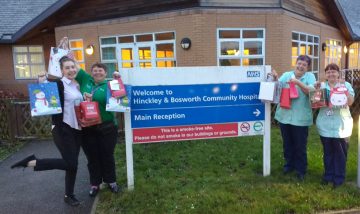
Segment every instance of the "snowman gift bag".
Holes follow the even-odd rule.
[[[110,89],[111,85],[110,84],[108,85],[107,96],[106,111],[117,112],[129,112],[130,110],[130,106],[129,101],[130,103],[131,86],[127,85],[123,86],[125,88],[126,94],[123,95],[119,97],[114,93],[111,91],[114,91]]]
[[[57,114],[62,113],[62,110],[59,95],[58,89],[56,83],[52,82],[48,83],[30,84],[29,83],[28,88],[30,101],[31,115],[32,116],[39,116]]]
[[[59,60],[63,57],[65,56],[69,56],[70,52],[69,50],[61,49],[62,48],[51,47],[48,71],[50,75],[60,78],[62,77],[62,73],[60,68],[60,64]]]
[[[343,108],[347,107],[347,103],[348,101],[347,97],[349,93],[346,87],[344,87],[346,86],[341,84],[334,88],[330,90],[330,94],[329,105],[330,108]]]
[[[60,78],[62,77],[62,73],[60,67],[60,63],[59,61],[62,57],[67,56],[73,59],[74,57],[69,47],[69,42],[67,37],[65,37],[60,40],[58,47],[51,47],[49,61],[48,73],[51,75],[55,77]]]

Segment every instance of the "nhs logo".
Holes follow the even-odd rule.
[[[247,71],[247,77],[260,77],[260,71]]]

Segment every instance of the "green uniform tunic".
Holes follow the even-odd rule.
[[[113,112],[107,112],[106,109],[107,87],[107,80],[105,80],[97,84],[94,81],[90,74],[89,74],[82,69],[81,68],[76,77],[76,80],[79,84],[81,93],[84,94],[84,92],[88,93],[93,94],[92,99],[94,101],[98,102],[101,116],[102,122],[110,121],[114,121],[115,125],[116,124],[115,117]]]

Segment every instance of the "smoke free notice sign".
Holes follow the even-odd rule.
[[[141,143],[186,140],[194,139],[217,138],[231,137],[247,135],[256,135],[263,134],[262,126],[264,118],[264,105],[258,98],[259,83],[238,83],[234,84],[213,84],[191,85],[159,86],[132,86],[131,113],[131,121],[133,133],[133,143]],[[248,128],[244,129],[244,121]]]

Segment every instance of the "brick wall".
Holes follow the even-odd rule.
[[[282,10],[239,10],[233,9],[229,10],[221,9],[215,10],[197,9],[146,15],[112,20],[95,22],[71,26],[60,27],[56,29],[56,37],[58,41],[62,36],[67,36],[72,39],[79,38],[84,39],[84,45],[92,44],[96,44],[96,50],[94,56],[86,56],[86,66],[88,70],[93,62],[100,61],[99,41],[98,37],[102,36],[123,35],[158,32],[165,31],[176,31],[176,52],[177,66],[217,66],[217,28],[266,28],[266,33],[265,52],[266,56],[265,63],[273,66],[277,71],[281,72],[293,69],[291,66],[291,31],[297,31],[320,36],[321,40],[320,44],[329,38],[343,40],[343,37],[338,29],[311,20]],[[192,44],[191,49],[186,51],[180,48],[180,40],[185,37],[191,38]],[[320,50],[320,71],[324,69],[324,61],[325,53]]]
[[[0,68],[0,90],[9,90],[15,92],[19,92],[23,93],[27,96],[27,84],[31,82],[36,82],[33,80],[16,80],[15,77],[14,69],[13,56],[12,51],[13,45],[4,45],[0,45],[0,57],[2,66]],[[47,69],[49,60],[50,47],[55,45],[55,34],[45,34],[29,40],[19,42],[14,45],[42,45],[44,51],[45,69]]]
[[[62,37],[66,36],[70,39],[83,39],[85,47],[90,44],[95,44],[95,53],[91,56],[85,54],[86,70],[89,70],[92,64],[100,60],[99,37],[103,36],[124,35],[169,31],[176,31],[176,54],[177,66],[217,66],[217,28],[265,28],[265,34],[266,38],[265,45],[266,64],[271,65],[280,73],[292,69],[291,64],[291,31],[297,31],[320,36],[320,49],[322,44],[328,38],[340,40],[344,40],[339,30],[337,29],[280,9],[270,10],[218,9],[190,9],[186,10],[152,14],[109,20],[88,23],[76,25],[59,27],[55,29],[55,35],[41,36],[25,42],[28,44],[42,44],[44,47],[46,64],[48,61],[50,46],[55,45],[55,41],[59,41]],[[5,45],[0,45],[0,57],[4,63],[0,70],[0,88],[9,88],[19,90],[17,85],[22,84],[21,88],[26,88],[24,85],[25,81],[16,81],[14,77],[11,48],[13,46]],[[191,38],[192,44],[190,50],[183,50],[180,46],[180,40],[185,37]],[[320,77],[323,78],[323,75],[325,52],[320,51]],[[343,57],[343,66],[345,65],[344,56]]]

